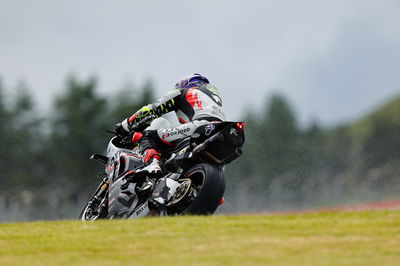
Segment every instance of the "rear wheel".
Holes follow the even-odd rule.
[[[185,176],[192,181],[191,190],[188,194],[187,198],[190,202],[188,206],[183,210],[182,214],[207,215],[213,214],[216,210],[224,194],[225,188],[225,180],[222,168],[212,164],[202,163],[194,166],[184,173]]]

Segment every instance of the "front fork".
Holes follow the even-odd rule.
[[[91,200],[93,205],[95,205],[95,206],[99,204],[103,198],[104,198],[109,186],[109,178],[107,177],[105,177],[102,181]]]

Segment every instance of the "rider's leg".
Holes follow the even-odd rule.
[[[205,120],[195,120],[195,121],[187,123],[174,127],[170,127],[161,129],[153,130],[146,130],[142,133],[136,132],[133,136],[132,141],[135,143],[139,143],[140,150],[144,156],[142,161],[147,165],[140,171],[144,171],[156,175],[161,173],[161,169],[159,164],[160,160],[160,155],[159,151],[163,151],[169,147],[173,147],[175,143],[184,138],[191,136],[195,131],[198,127],[206,124],[210,124],[210,122]]]
[[[153,175],[157,175],[161,174],[161,169],[159,164],[160,158],[160,154],[158,151],[157,143],[153,139],[148,130],[143,133],[136,132],[133,136],[132,141],[135,143],[139,143],[140,150],[143,156],[143,162],[146,166],[137,172],[146,172]]]

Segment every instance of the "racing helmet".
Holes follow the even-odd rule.
[[[183,77],[179,80],[176,84],[174,88],[177,89],[182,89],[194,87],[198,87],[203,84],[208,84],[209,82],[209,80],[205,77],[200,74],[196,73],[192,74],[190,74]]]

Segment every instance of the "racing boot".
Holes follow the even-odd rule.
[[[160,155],[158,151],[153,148],[150,147],[152,147],[152,143],[150,142],[148,138],[146,138],[144,133],[139,132],[135,132],[132,136],[132,141],[135,145],[139,143],[142,147],[145,147],[145,150],[143,152],[143,162],[146,166],[136,171],[136,173],[141,173],[148,174],[153,176],[157,176],[161,174],[161,170],[159,162],[160,160]]]
[[[148,175],[141,186],[137,188],[140,193],[145,193],[149,191],[153,188],[154,184],[154,181],[150,178],[148,177],[156,177],[156,178],[161,176],[161,168],[159,164],[160,156],[156,150],[154,149],[148,149],[144,151],[144,153],[143,162],[148,165],[136,171],[136,174],[141,174]]]
[[[159,163],[160,161],[160,154],[154,149],[148,149],[144,151],[144,154],[143,161],[146,165],[146,166],[136,171],[136,173],[143,173],[148,174],[152,176],[159,176],[161,173],[161,168]]]

